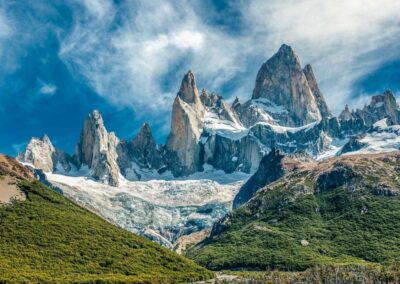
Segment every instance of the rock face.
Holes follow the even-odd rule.
[[[118,164],[122,174],[130,180],[142,180],[142,174],[139,169],[143,169],[149,171],[153,171],[156,173],[161,173],[165,169],[166,165],[161,148],[156,143],[151,132],[150,125],[144,122],[137,136],[131,141],[121,141],[118,145],[117,149],[118,157]]]
[[[17,156],[17,160],[23,162],[31,164],[36,168],[41,169],[46,172],[61,171],[69,171],[71,168],[71,157],[62,151],[55,148],[47,135],[46,134],[39,138],[33,137],[28,144],[25,151]]]
[[[355,115],[363,119],[367,126],[372,126],[376,122],[386,117],[390,117],[394,124],[399,124],[400,120],[400,112],[396,102],[396,100],[391,91],[386,91],[382,94],[378,95],[372,97],[370,104],[366,106],[361,110],[357,110]]]
[[[253,91],[252,99],[266,99],[287,111],[273,112],[270,113],[273,118],[279,121],[281,125],[294,127],[303,125],[318,121],[323,117],[319,108],[318,103],[323,104],[322,95],[317,101],[316,97],[310,87],[306,76],[301,67],[299,59],[291,47],[287,45],[282,45],[278,52],[270,59],[263,64],[257,75],[255,87]],[[313,77],[310,72],[307,72],[310,78]],[[314,89],[319,88],[315,84]],[[322,111],[327,111],[327,108]]]
[[[89,114],[88,118],[85,120],[80,139],[76,147],[76,153],[75,158],[78,168],[86,166],[90,169],[93,177],[107,184],[117,186],[120,172],[116,161],[117,157],[116,149],[118,142],[118,140],[113,132],[108,133],[106,129],[102,118],[99,112],[96,110]]]
[[[332,115],[327,105],[324,97],[318,86],[314,73],[310,64],[308,64],[304,67],[303,71],[306,77],[309,86],[314,95],[317,105],[321,114],[322,118],[328,118],[332,116]]]
[[[235,111],[228,105],[220,95],[213,93],[208,95],[207,91],[203,89],[200,97],[201,101],[208,112],[216,116],[217,120],[227,121],[239,126],[239,127],[243,126],[241,122]],[[207,117],[207,112],[206,115]]]
[[[171,128],[171,132],[168,138],[166,146],[170,156],[168,158],[170,167],[174,175],[187,175],[202,169],[201,148],[199,141],[203,127],[203,121],[205,109],[200,99],[197,88],[194,75],[190,70],[183,78],[180,89],[173,104]]]
[[[257,190],[274,181],[278,179],[284,175],[285,171],[282,164],[282,159],[285,157],[278,150],[272,149],[268,154],[263,157],[261,161],[258,169],[255,173],[240,189],[233,202],[233,209],[238,207],[249,200],[250,198],[254,196]]]
[[[268,154],[263,157],[257,170],[250,178],[240,189],[233,202],[233,207],[234,209],[245,203],[253,197],[258,190],[277,180],[288,173],[292,172],[297,169],[301,168],[302,164],[309,163],[313,160],[308,155],[300,154],[293,156],[288,156],[284,155],[277,149],[273,148]]]
[[[347,121],[353,119],[354,117],[354,113],[350,112],[350,111],[347,104],[346,103],[345,108],[338,117],[339,119],[343,121]]]

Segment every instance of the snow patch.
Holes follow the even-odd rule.
[[[252,104],[256,106],[256,107],[265,111],[269,113],[278,114],[285,114],[289,113],[286,108],[280,105],[277,105],[269,100],[264,98],[260,98],[258,99],[254,99],[252,100]]]
[[[207,110],[204,117],[204,128],[210,135],[216,134],[233,140],[237,140],[242,138],[248,134],[248,130],[239,123],[224,119],[219,118],[217,114],[211,111]]]

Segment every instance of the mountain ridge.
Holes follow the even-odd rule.
[[[384,265],[399,261],[400,234],[398,229],[400,214],[400,186],[398,178],[400,151],[387,153],[350,155],[330,158],[324,161],[311,163],[287,174],[263,187],[248,202],[234,210],[214,225],[210,237],[189,251],[188,255],[199,263],[211,269],[256,269],[301,270],[318,265],[346,264],[361,265],[380,264]]]
[[[236,99],[232,105],[227,104],[220,95],[203,90],[199,94],[194,73],[189,70],[184,76],[172,107],[171,131],[164,145],[156,145],[152,138],[150,126],[143,128],[149,141],[126,141],[118,139],[115,134],[107,131],[100,113],[94,110],[85,121],[80,139],[77,144],[75,154],[71,156],[53,147],[49,139],[33,139],[18,157],[21,162],[29,163],[45,171],[74,175],[78,172],[83,172],[97,180],[118,187],[120,174],[129,180],[142,180],[150,175],[157,179],[162,179],[164,173],[171,173],[176,177],[182,177],[203,171],[206,165],[229,173],[238,172],[252,173],[256,171],[263,156],[275,147],[286,155],[304,151],[316,158],[329,155],[341,154],[340,148],[355,136],[364,134],[378,121],[390,117],[393,124],[398,124],[400,120],[400,110],[392,93],[386,90],[382,95],[372,96],[371,103],[360,110],[350,112],[347,107],[338,117],[332,116],[317,83],[312,67],[308,63],[303,69],[297,55],[290,46],[282,45],[278,52],[263,64],[258,72],[252,97],[242,104]],[[142,147],[142,143],[147,145],[146,149]],[[147,153],[144,157],[142,151]]]

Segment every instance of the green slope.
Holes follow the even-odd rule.
[[[318,265],[366,264],[370,265],[400,262],[400,177],[400,154],[396,154],[353,156],[332,159],[298,171],[270,185],[258,193],[256,197],[234,212],[214,228],[212,237],[190,251],[188,255],[199,263],[211,269],[260,269],[301,270]]]
[[[84,209],[74,204],[59,194],[51,190],[38,182],[22,181],[20,187],[26,194],[28,200],[7,206],[0,205],[0,283],[7,282],[62,282],[87,283],[124,282],[169,283],[184,282],[196,279],[204,279],[212,277],[212,273],[192,262],[140,237],[112,225]]]

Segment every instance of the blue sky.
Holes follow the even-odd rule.
[[[292,45],[304,64],[311,63],[318,81],[331,109],[337,114],[346,102],[352,107],[362,106],[371,95],[389,88],[398,94],[400,90],[400,1],[392,0],[283,1],[279,0],[228,1],[206,0],[198,1],[70,0],[60,1],[31,0],[25,1],[0,0],[0,152],[14,155],[23,148],[29,138],[47,133],[55,145],[71,153],[78,138],[84,119],[92,109],[100,109],[107,127],[123,139],[131,139],[145,120],[149,122],[158,142],[163,143],[169,130],[171,106],[183,75],[189,68],[195,72],[199,87],[218,92],[228,100],[237,96],[244,100],[250,98],[256,74],[260,66],[284,43]]]

